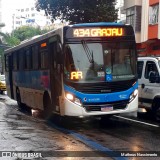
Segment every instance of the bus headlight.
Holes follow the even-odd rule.
[[[134,90],[134,91],[130,96],[130,101],[131,101],[136,97],[138,93],[138,89]]]
[[[67,99],[71,101],[73,101],[74,97],[72,94],[68,93],[67,92],[66,97]]]
[[[81,106],[81,102],[79,98],[76,97],[70,93],[66,93],[66,98],[72,102],[80,106]]]

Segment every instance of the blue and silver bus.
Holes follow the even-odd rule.
[[[136,69],[137,59],[135,37],[133,29],[130,25],[126,25],[117,23],[98,22],[100,23],[88,23],[69,25],[49,32],[43,35],[34,37],[33,38],[5,51],[5,70],[7,90],[8,96],[17,101],[19,107],[28,106],[33,109],[39,110],[43,112],[46,117],[52,113],[64,116],[103,116],[137,111],[138,101],[137,67]]]

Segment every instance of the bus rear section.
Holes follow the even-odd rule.
[[[113,23],[94,23],[92,24],[79,24],[68,27],[65,28],[64,37],[64,74],[63,86],[64,88],[64,97],[62,105],[64,115],[73,116],[86,116],[103,115],[123,113],[133,112],[137,110],[138,106],[138,90],[136,66],[137,60],[136,47],[135,42],[135,38],[133,30],[131,26]]]

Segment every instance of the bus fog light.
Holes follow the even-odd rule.
[[[68,93],[67,92],[66,97],[67,99],[71,101],[73,101],[74,97],[72,94]]]
[[[77,98],[75,98],[74,103],[80,106],[81,105],[81,101]]]
[[[138,93],[138,89],[136,89],[133,93],[133,94],[135,98]]]
[[[138,89],[136,89],[130,96],[130,101],[131,101],[135,98],[138,93]]]

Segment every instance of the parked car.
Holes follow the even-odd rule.
[[[142,107],[143,108],[148,112],[155,118],[160,117],[160,57],[139,57],[138,59],[138,63],[137,67],[138,71],[138,78],[139,88],[138,86],[139,94],[139,111]]]
[[[5,79],[5,75],[0,75],[0,94],[3,94],[4,91],[6,91],[6,84]]]

